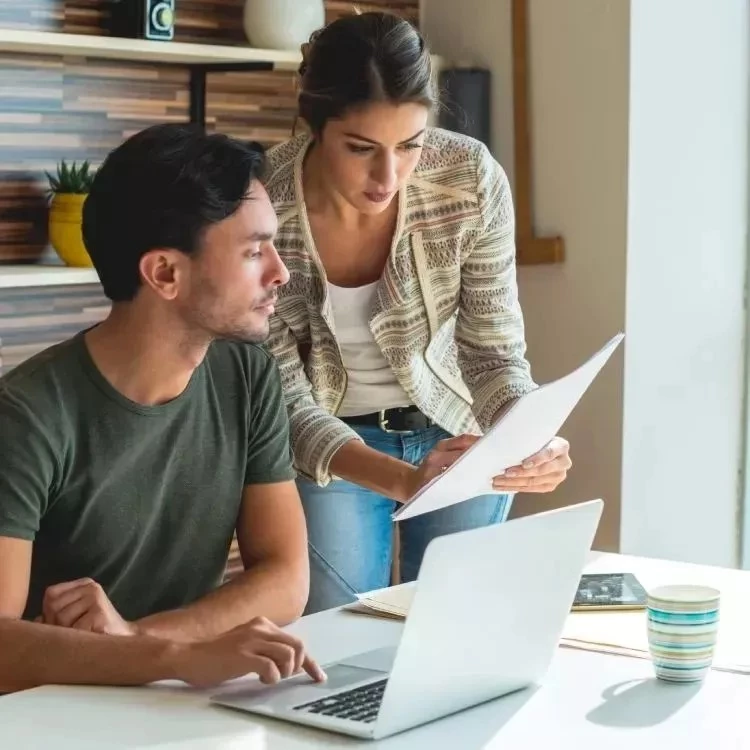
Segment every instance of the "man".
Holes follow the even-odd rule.
[[[169,677],[207,686],[254,671],[270,683],[304,668],[315,680],[325,677],[299,641],[279,629],[302,614],[308,592],[307,538],[290,455],[287,418],[275,362],[257,343],[265,339],[277,289],[289,276],[273,245],[277,219],[260,180],[264,162],[262,149],[180,125],[159,125],[136,134],[111,153],[98,172],[84,208],[83,230],[85,242],[112,308],[106,321],[28,360],[0,380],[0,692],[47,683],[139,684]],[[246,572],[219,587],[235,529]]]

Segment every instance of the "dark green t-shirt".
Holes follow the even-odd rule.
[[[288,424],[277,368],[272,357],[260,346],[215,341],[182,395],[163,405],[148,408],[130,401],[112,387],[95,367],[81,334],[30,359],[0,379],[0,535],[33,541],[31,584],[24,618],[32,619],[40,613],[44,590],[52,584],[88,576],[100,583],[121,615],[128,620],[189,604],[209,592],[221,581],[236,523],[244,485],[293,480]]]

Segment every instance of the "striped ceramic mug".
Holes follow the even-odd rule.
[[[660,679],[673,682],[694,682],[702,680],[711,667],[718,633],[720,592],[710,587],[693,585],[673,585],[660,587],[649,591],[647,609],[649,647],[656,675]]]

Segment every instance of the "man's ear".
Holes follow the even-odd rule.
[[[180,281],[184,282],[185,271],[184,266],[184,256],[176,250],[165,248],[160,248],[145,253],[140,260],[139,267],[142,283],[148,286],[162,298],[166,300],[173,300],[179,292]]]

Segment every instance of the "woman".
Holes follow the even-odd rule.
[[[435,100],[429,53],[421,36],[408,22],[390,14],[366,13],[338,19],[312,36],[300,68],[299,114],[311,131],[270,150],[267,186],[280,222],[276,245],[290,272],[290,282],[281,289],[268,343],[279,364],[288,406],[300,494],[308,521],[311,573],[309,613],[351,601],[357,593],[388,585],[392,559],[392,511],[469,447],[514,399],[535,388],[525,357],[524,327],[516,291],[513,205],[506,176],[482,143],[426,125]],[[401,579],[414,580],[427,543],[436,535],[505,521],[514,491],[551,491],[563,480],[570,465],[567,442],[558,437],[537,456],[494,480],[493,493],[400,523]]]

